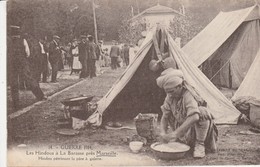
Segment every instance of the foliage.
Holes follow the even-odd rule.
[[[183,46],[189,41],[199,32],[203,29],[203,27],[199,25],[196,25],[196,21],[195,23],[193,17],[189,15],[183,16],[179,15],[181,16],[176,16],[171,23],[170,28],[170,33],[174,39],[178,37],[181,38],[181,46]]]
[[[145,30],[145,24],[140,20],[135,21],[134,23],[132,22],[126,17],[123,21],[121,26],[119,30],[119,36],[120,42],[125,43],[127,43],[136,44],[142,37],[141,33]]]
[[[84,1],[77,0],[73,1],[57,0],[24,0],[26,1],[18,0],[9,0],[7,6],[8,11],[7,20],[7,25],[18,25],[22,27],[22,31],[30,34],[36,37],[48,36],[50,40],[52,35],[56,34],[62,37],[66,41],[70,40],[76,36],[78,36],[82,33],[89,34],[93,34],[94,29],[93,26],[93,22],[91,25],[91,20],[93,20],[92,13],[91,2],[90,0]],[[76,2],[80,6],[78,10],[72,11],[70,9]]]
[[[19,25],[22,27],[22,31],[31,34],[36,37],[42,36],[46,36],[50,37],[55,34],[60,35],[65,42],[75,37],[79,37],[80,34],[94,34],[93,16],[92,7],[92,0],[7,0],[7,25]],[[133,14],[135,15],[144,10],[157,4],[158,0],[148,0],[144,1],[138,0],[94,0],[97,5],[96,12],[99,39],[107,40],[118,39],[128,42],[137,40],[143,25],[132,25],[126,20],[130,20],[131,8],[133,8]],[[193,15],[185,20],[182,20],[176,17],[175,23],[180,25],[183,23],[180,30],[173,35],[183,36],[183,41],[184,43],[200,30],[201,26],[205,27],[217,14],[221,10],[233,10],[254,5],[254,0],[208,0],[206,4],[204,0],[179,0],[175,1],[171,0],[160,0],[160,4],[170,7],[177,10],[182,3],[189,12],[185,13]],[[182,28],[185,32],[180,32]]]

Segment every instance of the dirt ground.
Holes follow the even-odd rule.
[[[84,166],[95,165],[95,164],[104,166],[115,165],[151,165],[149,166],[158,165],[162,166],[169,165],[253,165],[260,164],[260,135],[244,135],[239,133],[242,131],[246,131],[251,127],[248,125],[226,125],[218,126],[219,133],[218,148],[218,152],[214,154],[208,154],[204,159],[193,159],[190,153],[183,159],[172,161],[166,161],[158,159],[151,150],[149,145],[144,146],[140,153],[136,154],[131,152],[125,139],[130,136],[137,134],[136,130],[127,129],[115,130],[108,130],[104,128],[95,129],[87,128],[89,129],[80,130],[80,134],[75,136],[63,136],[56,133],[57,128],[58,130],[57,120],[63,117],[61,100],[65,98],[77,96],[81,94],[90,95],[95,95],[95,99],[97,100],[103,96],[109,89],[115,81],[122,73],[124,69],[113,71],[109,69],[102,75],[93,79],[87,79],[83,81],[78,85],[56,96],[51,99],[32,108],[31,110],[24,114],[8,121],[8,151],[10,156],[13,150],[19,149],[18,145],[25,144],[27,149],[36,148],[45,148],[52,147],[61,149],[61,146],[68,145],[86,145],[90,147],[95,151],[102,150],[115,151],[118,157],[114,158],[106,159],[99,161],[90,161],[79,163],[76,166],[81,165]],[[133,120],[126,122],[120,122],[124,125],[129,124],[133,124]],[[59,162],[53,163],[52,166],[60,166]],[[68,163],[64,166],[74,166]],[[15,157],[9,157],[11,159]]]

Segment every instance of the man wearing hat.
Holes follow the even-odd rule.
[[[39,82],[41,79],[41,74],[42,76],[42,81],[43,83],[47,83],[48,66],[48,59],[47,50],[46,41],[43,36],[41,37],[40,37],[38,42],[35,47],[37,57],[37,61],[40,63],[37,63],[37,68],[38,70],[37,77],[36,77]]]
[[[161,120],[161,140],[164,142],[175,141],[179,141],[184,143],[190,145],[193,150],[193,157],[198,158],[203,158],[205,155],[205,151],[214,152],[217,150],[216,146],[217,134],[217,130],[215,125],[213,121],[213,117],[206,106],[206,103],[188,83],[184,79],[182,71],[172,68],[168,68],[161,73],[161,76],[158,77],[156,81],[158,86],[165,91],[167,95],[165,99],[164,103],[161,107],[163,114]],[[168,126],[171,128],[172,132],[168,134]]]
[[[8,60],[8,75],[9,81],[11,88],[11,94],[15,110],[18,109],[19,105],[19,76],[23,75],[23,76],[28,83],[30,87],[33,94],[35,95],[38,100],[43,100],[48,98],[43,94],[43,93],[38,83],[35,78],[33,78],[29,67],[28,60],[27,58],[30,57],[30,52],[28,44],[26,40],[21,37],[20,28],[19,26],[9,26],[7,50]]]
[[[51,65],[52,69],[51,83],[52,82],[54,83],[57,82],[57,75],[59,68],[59,63],[61,55],[61,49],[59,45],[60,37],[56,35],[53,36],[53,40],[54,41],[50,42],[49,49],[49,61]]]
[[[87,65],[88,49],[88,44],[87,37],[86,35],[82,35],[80,36],[81,40],[81,41],[78,46],[79,56],[79,60],[81,64],[82,67],[80,75],[80,78],[86,78],[88,76],[87,72],[88,74],[87,69]]]

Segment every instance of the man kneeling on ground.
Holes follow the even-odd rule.
[[[167,95],[165,99],[164,103],[161,107],[163,114],[161,120],[161,138],[162,142],[177,141],[187,144],[194,150],[193,157],[198,158],[203,158],[205,155],[205,150],[209,152],[214,152],[217,150],[216,143],[218,134],[217,129],[213,121],[213,116],[209,113],[208,108],[205,107],[206,103],[197,93],[183,78],[183,73],[179,70],[168,68],[162,72],[160,76],[156,80],[159,87],[164,89]],[[167,134],[168,125],[171,127],[172,132]]]

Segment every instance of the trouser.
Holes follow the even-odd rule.
[[[108,67],[110,64],[110,57],[106,56],[104,56],[105,66],[106,67]]]
[[[80,78],[84,78],[88,77],[88,70],[87,65],[88,67],[87,62],[87,60],[85,59],[81,61],[80,60],[82,67],[80,75]]]
[[[186,143],[193,143],[193,141],[196,136],[196,141],[203,143],[205,140],[207,136],[208,131],[210,126],[210,120],[199,120],[199,121],[195,123],[195,125],[188,130],[184,136],[179,139]],[[170,125],[172,130],[174,131],[177,127],[174,127],[175,123],[172,122],[175,121],[174,118],[171,118],[171,120],[169,120],[169,125]]]
[[[38,55],[34,55],[31,57],[27,58],[27,60],[29,65],[31,76],[38,82],[40,81],[41,67],[41,61],[42,61],[40,56]]]
[[[52,72],[51,81],[53,82],[57,81],[57,75],[59,68],[59,61],[57,60],[58,61],[51,62]]]
[[[62,70],[63,68],[64,70],[63,57],[62,55],[61,55],[59,56],[58,65],[58,71]]]
[[[117,69],[117,57],[111,57],[111,68],[113,69]]]
[[[22,90],[24,90],[29,89],[29,85],[25,78],[24,74],[21,72],[20,72],[17,71],[18,74],[19,72],[18,76],[19,89]]]
[[[129,57],[125,57],[125,62],[127,67],[129,64]]]
[[[43,59],[41,59],[40,76],[40,78],[42,74],[42,81],[45,82],[47,81],[48,65],[48,61],[47,54],[41,54],[41,58]]]
[[[87,64],[88,62],[87,67],[88,74],[90,77],[91,78],[96,76],[96,68],[95,64],[96,60],[94,59],[88,59]]]
[[[208,131],[210,123],[210,121],[209,120],[205,120],[203,121],[198,121],[195,125],[196,139],[199,143],[203,143],[203,145],[206,138]]]
[[[39,83],[33,78],[30,71],[29,66],[27,62],[23,62],[17,67],[13,67],[11,74],[11,84],[10,82],[11,88],[11,94],[13,102],[14,107],[17,109],[19,105],[19,75],[23,75],[24,79],[26,80],[30,87],[32,92],[35,96],[37,99],[41,99],[45,96],[44,95],[40,87],[39,88]],[[20,64],[18,63],[17,63],[15,64]]]
[[[204,120],[200,120],[193,125],[182,137],[178,138],[179,141],[191,146],[193,149],[196,143],[204,144],[206,149],[210,152],[214,152],[217,150],[217,146],[216,143],[218,135],[218,131],[213,121],[214,120],[208,120],[202,119]],[[171,115],[169,118],[169,124],[171,128],[173,131],[180,126],[176,121],[174,117]]]

